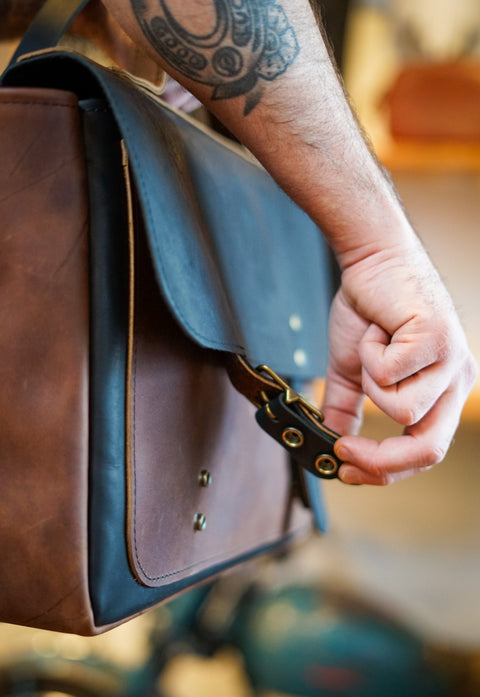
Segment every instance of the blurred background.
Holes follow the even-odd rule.
[[[330,519],[328,535],[313,538],[285,558],[256,565],[221,583],[210,593],[174,603],[99,638],[84,639],[7,626],[0,627],[0,695],[122,694],[138,681],[128,694],[150,694],[138,678],[153,645],[161,646],[156,682],[167,697],[297,694],[385,697],[424,695],[480,696],[480,426],[480,388],[479,384],[468,402],[454,443],[446,460],[432,471],[386,489],[346,487],[337,482],[326,482],[323,488]],[[388,167],[416,229],[452,293],[475,354],[480,360],[480,271],[480,0],[378,0],[374,1],[318,0],[351,100],[380,160]],[[36,688],[33,669],[65,675],[68,668],[85,691],[67,692],[53,685]],[[364,432],[380,440],[398,429],[367,403]],[[0,62],[5,63],[12,47],[0,46]],[[14,687],[11,675],[27,676]]]

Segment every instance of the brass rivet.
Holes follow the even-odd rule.
[[[289,427],[284,430],[282,434],[282,438],[284,442],[288,447],[293,448],[297,448],[301,447],[304,443],[304,436],[301,431],[293,427]]]
[[[202,470],[199,475],[199,484],[200,486],[205,488],[209,487],[212,482],[212,478],[211,473],[207,470]]]
[[[317,471],[321,474],[326,475],[331,475],[335,473],[338,468],[338,463],[333,457],[329,455],[324,454],[319,456],[318,456],[315,462],[315,467]]]
[[[194,517],[194,526],[193,526],[195,531],[204,531],[206,528],[206,516],[200,513],[196,513]]]

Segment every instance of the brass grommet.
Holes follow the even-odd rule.
[[[205,469],[200,472],[199,477],[199,485],[204,488],[206,488],[210,486],[212,482],[212,478],[211,474],[207,469],[206,471]]]
[[[303,433],[299,430],[293,427],[288,427],[283,431],[282,435],[282,439],[285,444],[290,448],[295,449],[301,447],[304,443],[304,437]]]
[[[338,462],[330,455],[324,454],[317,457],[315,461],[315,469],[321,474],[327,476],[331,476],[337,472],[338,466]]]
[[[194,517],[194,524],[193,526],[195,531],[204,531],[206,528],[206,516],[200,513],[196,513]]]

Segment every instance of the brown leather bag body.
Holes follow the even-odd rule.
[[[266,363],[298,384],[324,372],[327,356],[327,319],[333,289],[329,253],[318,230],[256,164],[121,76],[74,54],[54,52],[25,59],[6,72],[0,92],[0,385],[0,487],[3,496],[0,511],[0,621],[84,634],[98,633],[249,558],[280,548],[293,538],[324,523],[316,479],[290,463],[284,449],[280,448],[255,422],[255,408],[232,387],[225,368],[230,356],[240,354],[254,364]]]

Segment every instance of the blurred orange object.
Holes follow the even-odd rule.
[[[480,63],[472,60],[460,60],[450,63],[418,63],[406,65],[400,72],[394,84],[385,97],[385,103],[389,110],[390,130],[393,137],[400,139],[444,140],[453,141],[480,141]]]

